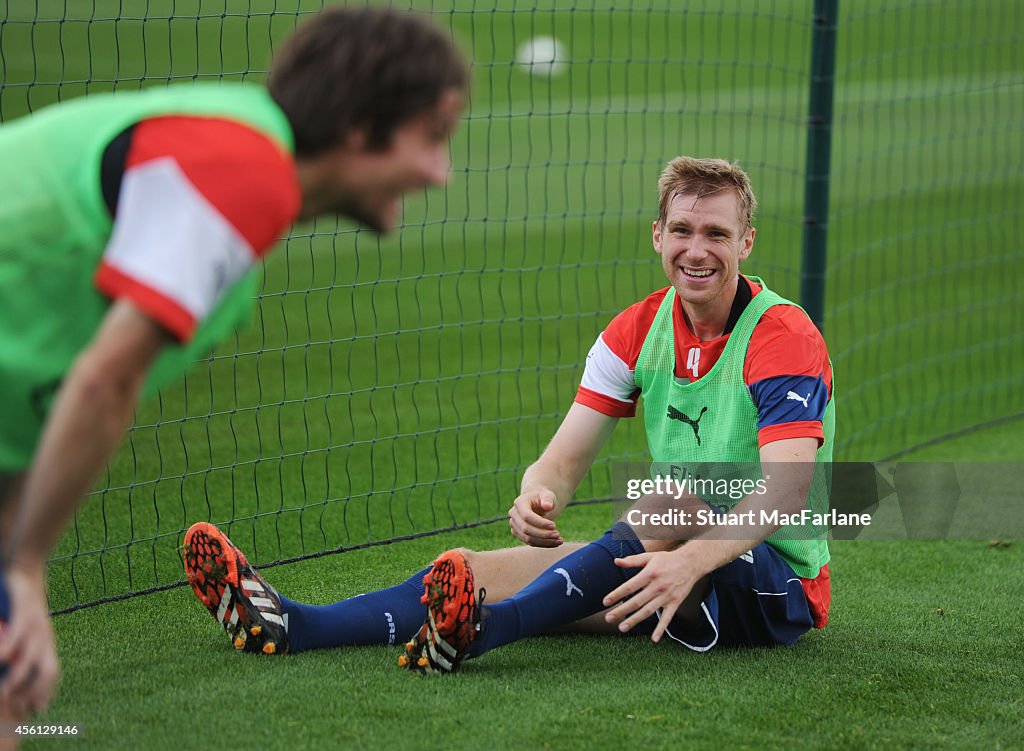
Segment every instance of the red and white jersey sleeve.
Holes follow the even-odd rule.
[[[294,161],[283,147],[264,134],[238,121],[216,118],[170,116],[144,120],[135,127],[127,157],[112,233],[95,278],[98,289],[112,299],[127,298],[184,342],[190,339],[197,325],[212,311],[225,291],[255,265],[294,220],[302,204]]]
[[[633,368],[609,347],[601,334],[587,355],[587,362],[577,395],[576,401],[611,417],[630,417],[636,414],[636,398],[639,392],[635,384]]]
[[[635,368],[645,339],[668,289],[666,288],[652,294],[645,299],[631,306],[615,317],[599,337],[588,355],[585,369],[577,395],[576,401],[611,417],[631,417],[635,415],[640,391],[635,382]]]

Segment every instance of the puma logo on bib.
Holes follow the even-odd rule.
[[[703,407],[696,419],[691,418],[684,413],[669,405],[667,413],[668,418],[683,422],[689,425],[693,429],[698,447],[701,443],[699,433],[699,423],[703,416],[708,410],[707,406]]]

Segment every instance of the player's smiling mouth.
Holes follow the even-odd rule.
[[[709,277],[715,273],[715,269],[690,269],[686,267],[680,267],[685,276],[696,279],[701,279]]]

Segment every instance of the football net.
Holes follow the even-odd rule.
[[[750,4],[715,0],[608,2],[439,0],[415,4],[451,30],[472,62],[473,100],[451,147],[455,174],[448,189],[409,198],[400,231],[384,239],[333,219],[298,225],[269,258],[252,324],[138,412],[136,424],[51,561],[51,602],[59,610],[181,583],[179,548],[184,529],[199,519],[218,523],[262,565],[502,520],[517,491],[520,474],[538,455],[572,402],[588,349],[613,315],[665,283],[650,241],[657,177],[665,161],[681,153],[737,159],[749,170],[760,201],[757,244],[744,270],[764,277],[781,294],[798,299],[812,19],[812,2]],[[1019,16],[1010,2],[848,3],[838,24],[825,325],[840,397],[837,459],[876,460],[978,425],[1022,414],[1024,306],[1012,270],[1020,263],[1024,85]],[[0,32],[0,119],[5,121],[74,97],[196,80],[261,81],[274,45],[320,3],[261,0],[102,0],[82,5],[43,1],[8,4]],[[577,498],[608,497],[612,462],[645,457],[644,429],[639,419],[623,421]]]

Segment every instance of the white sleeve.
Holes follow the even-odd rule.
[[[600,395],[622,402],[630,404],[634,403],[632,396],[637,389],[634,371],[617,355],[608,346],[600,335],[588,354],[585,368],[581,383],[581,387]]]
[[[130,282],[110,291],[117,293],[133,289],[136,296],[151,291],[166,306],[178,307],[179,317],[190,318],[193,326],[209,314],[224,291],[256,264],[256,254],[243,236],[196,188],[172,157],[161,157],[130,169],[124,174],[113,231],[101,263],[118,278]]]

